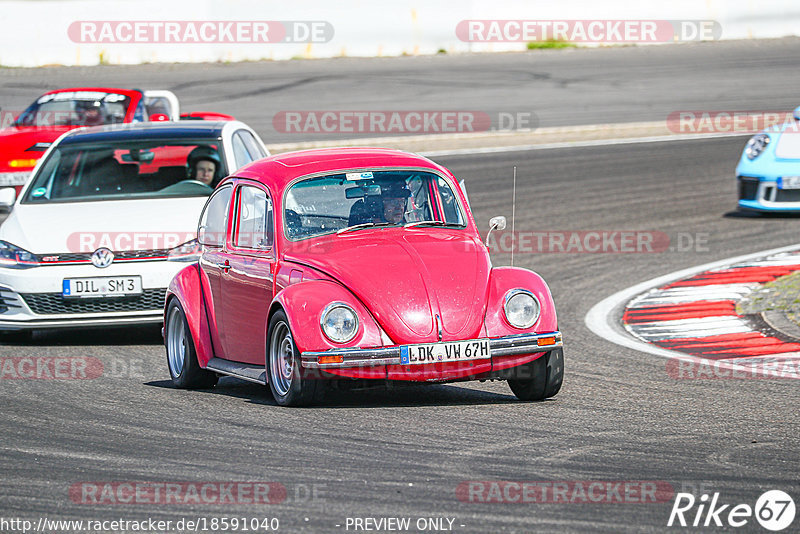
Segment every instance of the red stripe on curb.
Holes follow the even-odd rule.
[[[735,303],[732,299],[722,301],[698,301],[679,304],[654,306],[626,309],[623,315],[623,322],[627,324],[635,324],[655,322],[721,316],[736,316]]]
[[[706,272],[662,287],[661,289],[680,287],[724,284],[759,283],[765,283],[798,270],[799,265],[784,266],[745,267]]]
[[[756,332],[729,334],[699,338],[679,338],[657,341],[653,343],[666,349],[680,351],[685,353],[710,359],[733,358],[759,356],[800,351],[800,343],[787,343],[779,339]]]

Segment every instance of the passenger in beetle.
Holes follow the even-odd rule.
[[[209,187],[214,188],[220,179],[221,160],[217,151],[211,147],[205,146],[197,146],[189,155],[187,159],[187,164],[189,176],[188,179],[197,181]]]
[[[431,219],[426,189],[423,178],[419,175],[414,175],[408,181],[408,187],[412,193],[407,203],[407,216],[408,222],[425,221]]]

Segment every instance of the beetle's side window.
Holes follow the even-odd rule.
[[[446,223],[464,225],[464,220],[459,207],[459,203],[457,202],[455,194],[445,180],[439,177],[437,183],[444,213],[444,218]]]
[[[265,191],[255,186],[242,186],[239,190],[239,197],[238,216],[235,235],[233,240],[236,247],[255,249],[266,249],[272,247],[273,241],[272,206],[270,199]]]
[[[228,212],[229,203],[233,188],[229,186],[221,189],[215,192],[207,204],[201,217],[198,232],[198,237],[201,244],[212,246],[224,246],[227,228]]]
[[[246,148],[244,142],[237,131],[232,138],[232,145],[237,168],[240,168],[254,160],[252,159]]]

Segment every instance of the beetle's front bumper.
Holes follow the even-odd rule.
[[[393,346],[362,349],[333,349],[325,351],[309,351],[301,353],[302,367],[309,369],[330,369],[388,365],[404,365],[401,361],[401,346]],[[490,347],[491,357],[511,356],[544,352],[563,346],[561,331],[536,334],[522,334],[490,339]],[[320,358],[325,358],[325,362],[320,364]],[[330,361],[334,359],[341,361]]]

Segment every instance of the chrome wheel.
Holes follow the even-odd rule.
[[[168,317],[168,321],[166,333],[167,338],[166,343],[168,358],[168,363],[171,375],[175,378],[179,377],[183,371],[186,352],[186,334],[183,317],[180,309],[176,306],[171,309]]]
[[[270,343],[270,369],[269,378],[274,391],[281,396],[285,396],[289,393],[292,384],[295,361],[294,347],[290,331],[288,325],[284,322],[280,321],[274,327]]]

